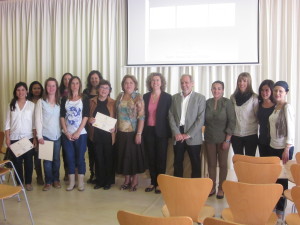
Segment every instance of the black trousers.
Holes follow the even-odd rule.
[[[147,156],[150,174],[151,180],[151,185],[157,186],[158,185],[157,180],[157,176],[160,174],[165,174],[166,170],[167,149],[168,147],[168,138],[166,137],[158,137],[155,132],[155,127],[147,126],[146,131],[147,129],[147,131],[144,137],[144,145]]]
[[[255,156],[256,151],[258,143],[258,135],[256,134],[252,135],[251,135],[243,137],[234,136],[234,134],[231,138],[232,146],[234,153],[234,154],[238,154],[251,156]],[[244,150],[245,148],[245,152]]]
[[[174,176],[179,177],[183,177],[183,166],[184,154],[187,149],[187,153],[188,152],[191,164],[192,170],[191,177],[193,178],[197,178],[201,177],[201,163],[200,159],[201,145],[187,145],[186,141],[180,142],[182,141],[177,141],[175,145],[174,146]],[[183,132],[184,134],[183,127],[180,127],[180,131],[183,135]]]
[[[88,150],[89,164],[89,168],[91,176],[94,176],[95,174],[95,161],[94,142],[92,142],[88,137],[87,139],[87,146]]]
[[[259,144],[261,143],[258,144],[260,157],[264,157],[269,156],[270,146],[271,145],[263,144]]]

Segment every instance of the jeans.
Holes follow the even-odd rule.
[[[87,147],[87,134],[81,134],[77,140],[73,141],[68,140],[68,139],[63,133],[62,137],[63,143],[65,150],[68,166],[68,173],[71,174],[75,174],[75,168],[76,166],[78,170],[78,174],[85,174],[86,170],[85,158],[85,154]]]
[[[46,184],[51,184],[55,181],[59,181],[59,177],[60,161],[60,151],[61,141],[60,137],[58,140],[51,140],[46,137],[42,137],[45,139],[43,140],[53,141],[53,159],[52,161],[46,160],[44,160],[43,165],[44,165],[45,181]]]

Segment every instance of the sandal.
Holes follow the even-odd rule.
[[[155,186],[154,185],[147,187],[145,190],[145,192],[152,192],[155,188]]]
[[[216,196],[217,199],[223,199],[224,197],[224,192],[221,190],[219,190]]]
[[[121,185],[120,190],[126,190],[130,188],[130,183],[125,184],[127,183],[125,183]]]
[[[135,192],[137,189],[138,184],[135,185],[130,187],[129,191],[131,192]]]
[[[216,190],[214,189],[212,189],[208,197],[209,197],[213,196],[216,192]]]

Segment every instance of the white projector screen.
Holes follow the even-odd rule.
[[[184,64],[232,64],[259,63],[258,46],[258,0],[128,0],[128,56],[127,61],[128,65],[163,65]]]

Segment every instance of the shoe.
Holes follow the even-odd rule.
[[[26,183],[25,188],[27,191],[32,191],[33,189],[33,188],[31,184],[27,184]]]
[[[158,186],[156,187],[155,188],[155,194],[161,194],[161,191]]]
[[[212,189],[208,197],[209,197],[213,196],[216,192],[216,190],[214,189]]]
[[[137,190],[137,185],[138,187],[137,183],[136,185],[130,187],[129,191],[132,192],[138,191]]]
[[[59,181],[54,181],[53,186],[54,188],[59,189],[61,188],[61,185]]]
[[[125,184],[125,183],[121,185],[120,190],[126,190],[130,188],[130,183]]]
[[[150,186],[145,189],[145,192],[152,192],[155,188],[155,186],[153,185]]]
[[[85,188],[84,183],[84,174],[78,174],[78,190],[80,191],[84,191]]]
[[[69,179],[69,184],[67,188],[66,187],[66,191],[72,191],[74,189],[75,185],[75,174],[70,174],[68,175]]]
[[[97,183],[94,187],[94,189],[99,189],[103,187],[102,185],[97,185]]]
[[[223,199],[224,197],[224,192],[221,190],[219,190],[216,196],[217,199]]]
[[[51,184],[45,184],[42,190],[45,191],[49,191],[51,188]]]
[[[111,187],[111,185],[105,185],[103,189],[105,190],[109,190]]]

